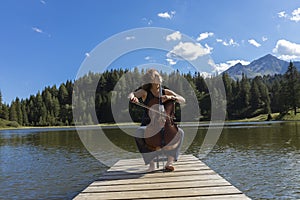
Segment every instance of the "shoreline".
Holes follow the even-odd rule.
[[[221,125],[222,126],[234,126],[241,125],[258,124],[256,125],[263,124],[283,123],[288,122],[300,122],[300,120],[269,120],[271,121],[262,120],[256,121],[243,119],[245,120],[230,120],[222,122],[223,121],[217,122],[215,122],[211,124],[211,121],[193,122],[182,122],[177,124],[182,127],[197,126],[204,127],[213,126],[217,127]],[[36,129],[90,129],[99,127],[104,128],[110,128],[127,127],[131,127],[140,126],[140,123],[133,123],[127,122],[129,123],[106,123],[94,125],[68,126],[31,126],[9,127],[0,127],[0,131],[5,130],[17,130]]]

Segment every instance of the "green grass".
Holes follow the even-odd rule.
[[[238,120],[234,120],[232,121],[245,122],[249,122],[262,121],[266,121],[268,118],[268,114],[261,114],[259,115],[251,118],[247,118]],[[279,115],[279,113],[273,113],[271,114],[272,120],[277,120],[277,118]]]
[[[297,112],[297,115],[294,115],[294,111],[292,110],[290,110],[287,114],[283,115],[280,115],[280,113],[271,113],[272,120],[276,120],[291,121],[295,121],[299,120],[300,122],[300,108]],[[268,118],[268,114],[261,114],[259,115],[251,118],[247,118],[238,120],[234,120],[234,121],[245,122],[264,121],[266,121]]]
[[[300,120],[300,112],[298,111],[300,111],[298,108],[297,113],[298,114],[294,115],[294,111],[292,110],[291,110],[286,114],[283,116],[279,116],[281,117],[277,119],[283,120],[290,121]]]

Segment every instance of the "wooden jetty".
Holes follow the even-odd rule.
[[[249,199],[248,197],[194,156],[190,155],[181,155],[178,161],[174,164],[175,170],[174,172],[163,172],[161,163],[161,168],[151,173],[145,173],[146,167],[141,159],[127,159],[119,161],[101,176],[99,180],[95,181],[74,198],[75,200],[88,199],[98,199],[102,200],[107,199],[154,199],[158,200],[163,199],[183,199],[187,200],[198,199],[212,199],[216,200],[221,199]]]

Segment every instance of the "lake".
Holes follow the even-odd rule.
[[[46,129],[32,129],[4,130],[0,131],[0,199],[71,199],[92,182],[98,178],[108,167],[98,161],[86,149],[74,128]],[[232,123],[226,124],[218,141],[214,147],[202,160],[210,167],[225,178],[252,199],[300,199],[300,122],[279,122],[273,123],[265,122],[263,123]],[[116,145],[128,151],[137,153],[136,147],[133,138],[117,128],[106,128],[104,134]],[[197,135],[184,153],[198,156],[199,149],[205,137],[208,128],[204,125],[196,127],[191,125],[183,128],[188,139],[189,133],[196,130]],[[102,152],[104,157],[113,157],[113,152]],[[96,130],[91,129],[85,131],[95,133]]]

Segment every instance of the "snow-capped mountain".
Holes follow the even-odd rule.
[[[256,76],[272,75],[279,74],[283,74],[286,72],[289,65],[289,62],[282,60],[281,60],[274,56],[270,54],[268,54],[258,59],[253,61],[249,64],[247,65],[243,65],[239,63],[231,67],[222,73],[228,73],[232,78],[237,79],[241,79],[242,75],[243,74],[244,74],[249,78],[253,78]],[[293,63],[297,68],[300,72],[300,62],[293,62]]]

